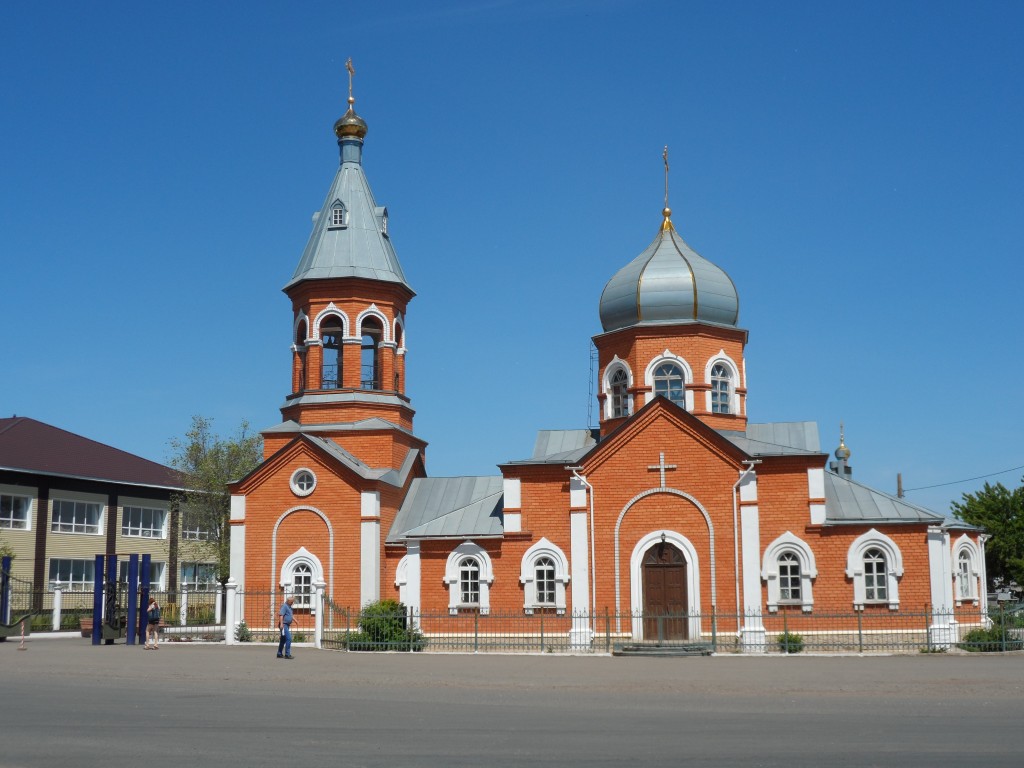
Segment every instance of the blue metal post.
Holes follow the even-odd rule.
[[[104,580],[104,555],[98,553],[95,557],[94,582],[93,621],[92,634],[92,645],[100,645],[101,639]]]
[[[139,642],[145,643],[146,628],[147,622],[147,612],[149,601],[151,574],[151,554],[143,554],[141,558],[141,567],[139,577],[140,585],[140,600],[139,604],[141,607],[137,622],[137,630]]]
[[[137,634],[135,630],[138,619],[138,584],[139,554],[130,554],[128,562],[128,572],[126,640],[126,645],[135,645]]]
[[[9,556],[5,556],[0,563],[0,617],[3,623],[10,623],[11,602],[10,601],[10,573],[12,565],[12,558]]]

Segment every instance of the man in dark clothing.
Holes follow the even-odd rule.
[[[279,619],[280,639],[277,654],[277,658],[293,659],[291,652],[292,635],[291,634],[291,625],[293,621],[293,613],[292,606],[294,602],[294,596],[288,596],[281,606],[279,613]]]

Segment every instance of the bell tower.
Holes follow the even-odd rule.
[[[406,355],[405,320],[408,303],[415,295],[405,278],[390,237],[387,207],[377,205],[364,173],[361,157],[368,124],[355,112],[352,85],[354,70],[348,61],[349,83],[348,111],[333,125],[340,150],[340,164],[321,209],[313,216],[313,230],[293,276],[283,289],[293,303],[291,391],[281,409],[283,419],[303,425],[321,425],[380,419],[411,432],[414,412],[406,395],[405,359]]]

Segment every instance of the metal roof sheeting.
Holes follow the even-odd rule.
[[[470,477],[418,478],[412,481],[409,492],[399,510],[386,540],[391,543],[410,538],[464,538],[501,536],[503,532],[502,513],[503,479],[499,476]]]
[[[887,523],[921,523],[944,524],[945,517],[908,502],[860,484],[829,471],[825,471],[826,524]]]
[[[578,429],[574,430],[539,430],[531,459],[539,459],[568,452],[575,452],[581,449],[588,450],[598,443],[593,432],[588,429]]]

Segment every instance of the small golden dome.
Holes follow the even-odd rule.
[[[334,125],[334,132],[339,139],[346,137],[353,136],[360,138],[364,138],[368,130],[366,122],[355,113],[353,105],[355,99],[349,96],[349,107],[347,111]]]

